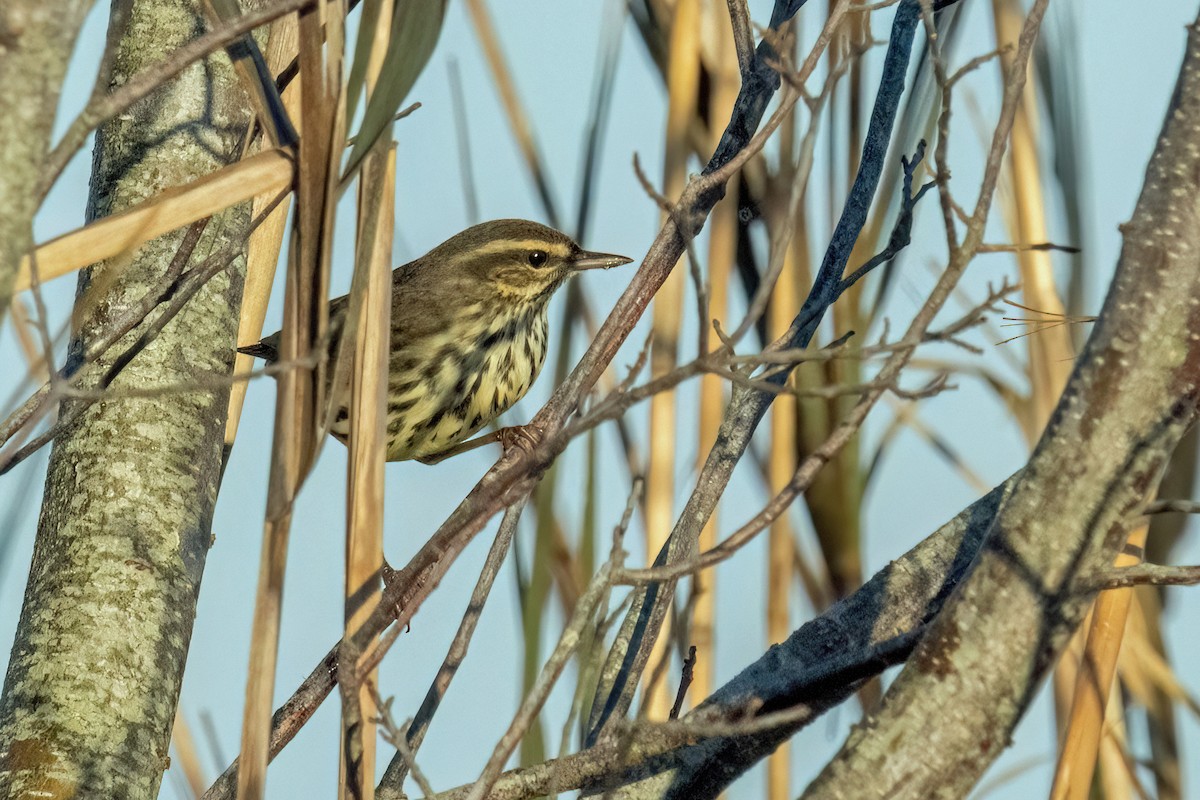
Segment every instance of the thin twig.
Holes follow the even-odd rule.
[[[1175,566],[1144,563],[1138,565],[1111,569],[1103,573],[1092,583],[1086,586],[1083,590],[1088,591],[1116,589],[1142,585],[1194,585],[1200,583],[1200,566]]]
[[[1188,500],[1174,499],[1176,500],[1155,500],[1146,506],[1144,513],[1148,514],[1169,513],[1178,513],[1193,514],[1200,513],[1200,502]]]
[[[958,76],[953,80],[947,76],[946,65],[941,52],[941,44],[929,0],[922,0],[922,22],[925,27],[931,62],[936,82],[941,91],[941,106],[937,124],[937,139],[933,153],[934,179],[938,188],[939,200],[948,252],[953,253],[959,246],[956,221],[961,215],[965,223],[965,214],[956,214],[958,206],[953,197],[950,185],[950,172],[948,160],[952,89]]]
[[[486,558],[465,612],[440,668],[436,674],[414,719],[407,727],[403,740],[406,748],[414,754],[419,750],[429,726],[466,655],[472,638],[495,579],[506,558],[513,538],[518,528],[521,513],[528,500],[526,496],[506,510],[496,537]],[[382,782],[401,787],[411,764],[411,758],[400,751],[386,769]]]
[[[193,281],[190,288],[182,289],[179,280],[211,218],[206,217],[189,226],[159,284],[165,288],[160,297],[160,302],[169,300],[171,304],[158,318],[141,333],[135,342],[118,356],[99,381],[99,388],[107,389],[116,377],[162,330],[169,321],[174,318],[200,287],[219,270],[215,270],[212,275],[200,281]],[[195,267],[195,274],[200,274],[222,261],[219,253],[217,258],[211,257]],[[244,235],[234,237],[234,242],[243,242],[257,226],[253,225]],[[270,207],[271,211],[282,200],[280,196]],[[243,244],[237,248],[233,258],[245,248]],[[266,219],[266,214],[260,214],[259,224]],[[230,247],[227,252],[234,253],[236,248]]]
[[[42,290],[36,256],[36,251],[31,251],[30,262],[31,292],[34,300],[35,312],[35,325],[38,332],[43,355],[43,360],[50,375],[49,383],[52,389],[57,382],[57,371],[54,365],[53,339],[48,326],[48,313]]]
[[[409,116],[423,106],[420,102],[415,102],[398,111],[392,118],[392,122],[399,121]],[[346,138],[345,143],[345,147],[352,147],[357,141],[357,134]]]
[[[609,587],[610,577],[614,569],[619,568],[620,561],[614,562],[610,560],[594,576],[587,590],[577,603],[576,608],[555,649],[549,658],[506,732],[497,744],[482,773],[468,795],[468,800],[482,800],[488,793],[509,757],[537,715],[580,641],[584,626],[588,623]]]
[[[478,194],[471,154],[466,102],[463,95],[461,72],[457,59],[449,58],[447,68],[450,85],[453,116],[455,123],[455,135],[458,153],[458,162],[467,219],[472,225],[480,221]]]
[[[967,75],[985,64],[989,61],[999,57],[1008,53],[1012,48],[1011,43],[973,58],[966,62],[961,68],[956,71],[945,80],[945,87],[950,88]]]
[[[785,254],[791,241],[800,206],[804,198],[814,161],[815,145],[822,111],[840,80],[848,72],[852,59],[839,59],[835,67],[826,78],[820,93],[808,103],[811,115],[808,127],[801,141],[796,161],[791,168],[791,191],[782,229],[773,237],[770,247],[767,270],[747,308],[747,312],[737,327],[727,338],[730,349],[744,338],[747,333],[754,328],[765,313],[776,284],[786,263]],[[787,79],[795,85],[801,79],[789,73]]]
[[[399,725],[395,721],[391,711],[395,697],[390,697],[383,701],[374,682],[369,680],[367,684],[379,713],[374,722],[380,725],[383,738],[397,749],[397,757],[405,763],[406,771],[410,773],[426,797],[432,797],[435,793],[430,782],[416,762],[415,755]],[[403,727],[411,729],[412,720],[408,720]]]
[[[244,34],[287,14],[305,9],[319,0],[276,0],[269,5],[244,14],[188,42],[160,64],[138,73],[111,93],[95,94],[44,161],[42,175],[36,190],[39,200],[43,200],[66,166],[84,144],[92,130],[126,110],[195,62],[221,49]]]
[[[230,265],[243,251],[246,237],[262,223],[288,193],[284,192],[275,197],[246,228],[245,232],[231,236],[231,242],[183,275],[174,274],[184,264],[204,226],[202,221],[195,223],[186,234],[164,277],[155,289],[147,293],[133,310],[122,318],[86,350],[83,362],[66,366],[56,389],[49,383],[35,394],[0,427],[5,436],[0,445],[19,429],[18,420],[27,425],[59,397],[74,397],[87,401],[73,407],[70,414],[60,419],[49,429],[7,457],[0,459],[0,475],[4,474],[49,442],[81,416],[92,401],[119,395],[108,388],[119,372],[160,333],[206,283]],[[97,390],[77,390],[69,381],[82,373],[80,367],[92,358],[99,358],[127,332],[143,322],[146,312],[167,299],[171,304],[108,369]],[[193,382],[180,386],[153,387],[145,390],[124,390],[124,396],[160,396],[171,393],[228,385],[232,382],[249,378],[242,376],[210,376],[211,383]]]
[[[754,45],[751,27],[749,10],[746,0],[727,0],[727,6],[731,22],[733,40],[738,60],[740,73],[744,76],[748,74],[753,66],[754,52]]]
[[[668,718],[672,720],[678,719],[688,690],[693,680],[694,669],[697,659],[697,649],[695,645],[690,645],[687,658],[683,662],[681,678],[674,703]]]

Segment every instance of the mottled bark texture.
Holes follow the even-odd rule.
[[[81,24],[92,4],[90,0],[65,0],[59,3],[40,0],[3,0],[0,4],[0,322],[7,313],[20,260],[32,243],[32,220],[40,202],[36,190],[49,144],[64,75]]]
[[[843,749],[808,789],[804,797],[961,798],[1009,742],[1013,730],[1094,597],[1086,588],[1116,555],[1146,494],[1158,483],[1164,463],[1195,414],[1200,376],[1200,35],[1193,25],[1179,80],[1132,219],[1124,228],[1124,246],[1103,311],[1045,433],[996,518],[970,575],[954,594],[877,710],[852,732]]]
[[[0,797],[152,798],[157,795],[191,631],[218,486],[228,388],[201,388],[140,399],[122,396],[124,390],[197,383],[231,371],[243,269],[241,257],[209,283],[113,383],[108,397],[85,408],[77,422],[57,438],[52,452],[30,576],[0,707]],[[224,55],[197,64],[98,132],[88,215],[95,217],[118,212],[169,186],[181,185],[236,158],[249,119],[247,102]],[[181,231],[142,246],[128,264],[104,264],[81,275],[76,312],[79,323],[71,357],[159,281],[183,235]],[[197,4],[186,0],[136,0],[114,61],[114,85],[157,63],[204,28]],[[249,209],[240,206],[212,220],[192,257],[193,264],[245,233]],[[79,407],[66,404],[64,416]]]
[[[792,721],[764,731],[719,737],[663,751],[652,741],[633,745],[633,754],[643,749],[660,754],[590,787],[618,798],[714,798],[739,776],[767,756],[800,729],[850,697],[862,683],[898,659],[883,656],[897,642],[904,651],[895,654],[901,658],[911,646],[911,636],[939,612],[954,586],[967,574],[995,514],[1016,481],[1010,478],[872,577],[866,584],[769,650],[685,717],[685,722],[711,715],[717,719],[748,721],[754,717],[790,709]],[[639,761],[622,753],[626,764]]]

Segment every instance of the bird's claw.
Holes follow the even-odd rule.
[[[526,425],[503,427],[496,432],[497,439],[502,446],[505,456],[514,448],[519,448],[527,453],[532,453],[540,441],[543,433],[541,427],[531,423]]]

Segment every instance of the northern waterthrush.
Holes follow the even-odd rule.
[[[393,270],[387,406],[387,460],[436,461],[509,408],[528,391],[543,364],[547,350],[547,307],[552,294],[570,277],[581,270],[615,267],[632,261],[627,257],[583,250],[568,236],[544,225],[525,220],[508,219],[486,222],[466,229],[419,258]],[[349,433],[349,394],[345,386],[330,391],[334,412],[331,433],[344,443]],[[329,353],[336,359],[349,303],[348,295],[329,302]],[[271,362],[278,360],[279,332],[238,350]],[[332,360],[326,372],[332,377],[338,370]]]

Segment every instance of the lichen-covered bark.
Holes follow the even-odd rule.
[[[32,242],[32,220],[39,204],[36,189],[49,144],[63,79],[79,28],[92,4],[90,0],[65,0],[59,3],[40,0],[4,0],[0,5],[0,322],[7,313],[20,260]]]
[[[1200,384],[1200,34],[1192,26],[1182,72],[1132,220],[1124,227],[1125,243],[1103,312],[1047,429],[985,540],[977,565],[938,618],[878,710],[854,730],[841,752],[807,790],[805,797],[959,798],[965,796],[985,769],[1009,743],[1011,733],[1094,596],[1084,588],[1112,562],[1147,491],[1156,485],[1167,457],[1195,415]]]
[[[141,399],[122,397],[122,390],[199,382],[231,370],[242,279],[240,258],[205,287],[151,345],[122,372],[103,401],[90,405],[54,445],[25,600],[0,706],[0,797],[154,798],[158,792],[206,554],[219,477],[227,388],[200,389]],[[89,214],[94,217],[121,211],[166,187],[185,183],[235,158],[248,120],[248,105],[224,56],[195,65],[98,133]],[[148,243],[120,272],[105,264],[81,276],[76,314],[81,322],[71,350],[74,355],[162,277],[183,232]],[[115,84],[158,62],[204,28],[196,4],[187,0],[136,0],[114,64]],[[244,230],[249,212],[242,206],[212,220],[191,259],[194,264]]]
[[[953,586],[966,575],[995,514],[1016,481],[1010,478],[872,577],[867,583],[762,655],[685,717],[690,722],[710,714],[719,719],[736,719],[745,715],[758,716],[784,710],[799,712],[792,723],[759,732],[718,737],[661,751],[652,738],[621,751],[620,762],[636,764],[588,787],[590,794],[633,800],[637,798],[715,798],[739,776],[775,750],[795,732],[851,696],[864,679],[880,672],[889,663],[864,659],[915,633],[940,611]],[[641,761],[637,758],[646,749],[658,754]]]

